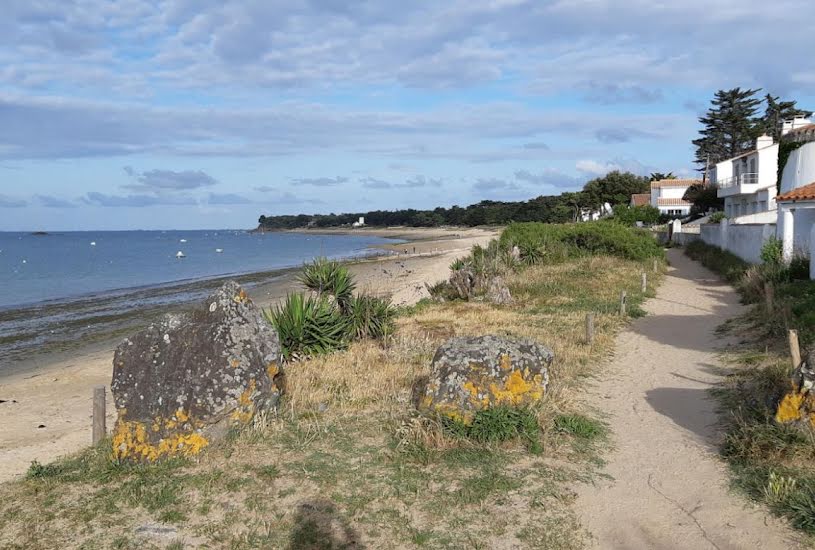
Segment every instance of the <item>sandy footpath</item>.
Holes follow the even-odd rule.
[[[25,472],[32,460],[47,462],[90,444],[92,389],[95,385],[110,385],[113,349],[118,342],[112,341],[88,349],[37,359],[36,365],[28,365],[0,378],[0,482],[10,480]],[[448,277],[450,264],[455,258],[465,255],[473,244],[486,244],[497,232],[478,229],[364,229],[367,234],[404,239],[412,242],[380,247],[394,252],[393,256],[351,264],[351,270],[356,275],[358,288],[379,295],[390,295],[396,305],[411,304],[426,296],[425,283],[434,283]],[[249,291],[253,300],[263,308],[275,303],[288,292],[297,289],[291,277],[285,277],[280,281],[259,286]],[[111,399],[108,393],[108,430],[112,428],[115,417]]]
[[[716,455],[721,433],[716,428],[715,402],[710,399],[707,390],[722,378],[716,352],[725,343],[713,332],[719,324],[742,311],[736,292],[708,271],[687,258],[681,250],[671,249],[668,256],[672,266],[655,299],[645,305],[649,315],[634,322],[631,328],[619,336],[614,359],[590,394],[593,403],[611,426],[615,448],[604,471],[612,478],[579,488],[578,511],[599,549],[786,549],[799,547],[794,534],[778,519],[729,490],[727,467]]]

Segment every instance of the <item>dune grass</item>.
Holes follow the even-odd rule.
[[[583,386],[613,349],[614,336],[628,321],[616,314],[620,289],[628,290],[630,312],[639,313],[641,263],[598,255],[573,259],[554,265],[538,265],[506,278],[516,301],[514,306],[496,307],[480,302],[424,303],[401,311],[394,333],[383,341],[353,341],[347,350],[305,360],[288,366],[286,398],[277,416],[257,417],[253,426],[207,449],[198,460],[175,461],[151,466],[124,466],[111,463],[104,445],[46,465],[33,466],[25,480],[0,485],[0,547],[5,548],[232,548],[490,548],[501,547],[570,549],[582,547],[587,537],[571,508],[574,483],[592,479],[602,459],[606,430],[583,393]],[[552,348],[555,355],[550,374],[550,386],[542,404],[517,416],[497,414],[484,420],[480,438],[462,434],[413,413],[412,396],[416,383],[426,376],[434,350],[449,337],[489,333],[534,339]],[[591,347],[584,342],[584,321],[587,311],[595,312],[595,340]],[[649,273],[651,293],[661,274]]]

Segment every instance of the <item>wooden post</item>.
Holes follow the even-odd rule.
[[[765,298],[766,308],[768,313],[772,313],[774,309],[774,286],[770,283],[765,283],[764,289],[765,291]]]
[[[791,358],[793,369],[795,369],[800,365],[801,361],[800,349],[799,344],[798,334],[797,330],[789,330],[788,335]]]
[[[94,446],[105,438],[106,432],[106,403],[105,386],[95,386],[93,392],[93,412],[92,435],[92,442]]]
[[[620,294],[620,315],[625,317],[626,313],[627,292],[623,289]]]
[[[647,289],[647,275],[645,271],[643,271],[641,275],[641,291],[642,293],[646,293]]]
[[[586,334],[586,342],[589,346],[593,344],[594,334],[594,312],[590,312],[586,314],[585,326]]]
[[[655,258],[653,261],[653,270],[655,273],[658,272],[658,260]]]

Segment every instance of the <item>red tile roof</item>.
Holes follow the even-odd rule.
[[[794,133],[806,132],[808,131],[815,130],[815,123],[811,124],[806,124],[808,125],[798,127],[794,129],[790,130],[785,134],[783,135],[786,135]]]
[[[815,182],[813,182],[804,186],[796,188],[775,198],[777,202],[782,201],[814,200],[815,200]]]
[[[680,198],[657,198],[657,206],[691,206],[691,203]]]
[[[651,197],[650,193],[645,193],[643,194],[632,194],[631,199],[631,206],[642,206],[650,204]]]
[[[651,189],[665,187],[688,187],[692,185],[702,183],[701,180],[695,179],[667,179],[663,180],[659,180],[651,182]]]

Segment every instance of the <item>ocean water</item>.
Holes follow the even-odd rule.
[[[147,314],[160,312],[171,306],[201,299],[219,285],[222,277],[243,275],[244,284],[260,283],[278,276],[275,271],[300,265],[316,256],[347,258],[369,255],[377,252],[372,246],[396,241],[368,235],[313,235],[297,233],[254,233],[230,230],[197,231],[68,232],[39,235],[28,233],[0,233],[0,368],[32,350],[69,344],[89,335],[114,333],[136,326]]]

